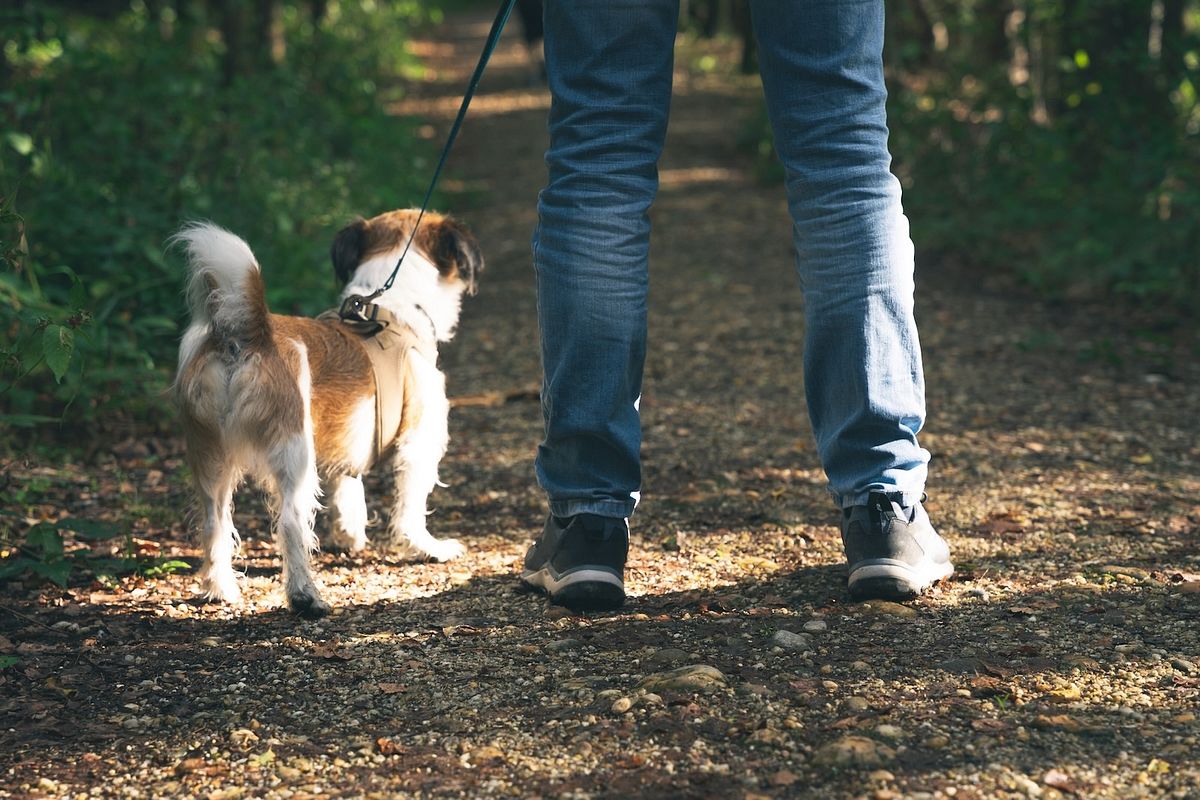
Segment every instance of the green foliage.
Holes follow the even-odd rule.
[[[1150,3],[1128,3],[1123,0],[1034,0],[1019,5],[1002,0],[963,0],[951,4],[899,3],[890,8],[886,60],[889,71],[891,143],[916,241],[921,250],[952,252],[981,271],[1013,273],[1046,295],[1117,293],[1131,300],[1189,307],[1200,299],[1200,109],[1195,92],[1200,83],[1200,5],[1193,0],[1164,6],[1181,16],[1156,22]],[[747,147],[765,151],[766,172],[777,176],[765,115],[748,126]]]
[[[122,536],[121,530],[114,524],[79,518],[37,523],[25,532],[22,540],[14,545],[11,553],[0,561],[0,583],[14,579],[31,577],[51,582],[65,588],[74,579],[86,577],[109,579],[136,573],[149,577],[160,577],[191,568],[186,562],[171,559],[138,557],[131,537],[125,533],[125,543],[117,555],[113,557],[110,546],[97,553],[87,543],[102,543]]]
[[[135,0],[118,16],[96,19],[53,2],[28,2],[0,16],[0,39],[7,42],[0,60],[0,225],[5,263],[0,271],[0,423],[31,424],[57,419],[73,400],[71,419],[82,422],[112,412],[149,419],[160,416],[184,316],[180,255],[164,251],[165,240],[187,219],[209,219],[245,237],[263,265],[273,310],[312,314],[332,304],[336,290],[326,254],[334,232],[349,219],[418,201],[428,172],[429,146],[413,134],[415,122],[389,114],[386,104],[401,94],[396,76],[415,64],[405,49],[406,32],[434,13],[422,2],[334,1],[319,25],[308,15],[308,3],[279,2],[279,29],[287,54],[229,77],[214,3],[158,3],[159,17]],[[170,9],[191,8],[188,18]]]

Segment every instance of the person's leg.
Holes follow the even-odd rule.
[[[547,493],[552,513],[563,518],[583,513],[624,518],[633,512],[640,483],[640,425],[638,407],[645,351],[647,271],[650,226],[647,211],[657,191],[657,163],[665,136],[670,97],[673,47],[678,8],[674,0],[551,2],[545,6],[545,46],[552,102],[549,121],[548,184],[539,197],[539,220],[533,244],[544,373],[542,402],[546,436],[537,453],[537,478]]]
[[[678,0],[548,0],[545,10],[545,56],[552,103],[549,122],[548,183],[539,198],[539,220],[533,243],[544,376],[542,395],[545,435],[536,459],[537,478],[548,496],[550,515],[543,533],[526,555],[522,581],[549,593],[553,601],[577,607],[614,607],[624,601],[623,572],[628,544],[627,518],[634,512],[641,483],[639,402],[646,343],[646,305],[650,224],[647,213],[657,191],[657,163],[665,138],[670,99]]]
[[[786,169],[789,206],[793,220],[798,269],[805,294],[806,324],[804,363],[806,397],[820,456],[835,500],[844,511],[843,532],[862,523],[850,510],[872,507],[875,534],[883,530],[879,497],[887,497],[888,513],[896,518],[895,528],[924,519],[920,535],[931,550],[941,543],[920,509],[929,456],[916,439],[925,419],[924,380],[913,305],[913,249],[901,203],[899,183],[890,171],[882,59],[883,0],[753,0],[753,13],[765,93],[778,153]],[[911,595],[914,581],[927,585],[933,572],[940,578],[950,563],[938,553],[937,564],[890,594]],[[858,547],[850,541],[847,553],[871,552],[871,561],[887,560],[885,550]],[[857,577],[851,564],[853,592]]]

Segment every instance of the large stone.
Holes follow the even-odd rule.
[[[687,692],[712,692],[726,687],[728,678],[719,670],[709,665],[698,664],[681,667],[667,672],[655,673],[645,677],[636,687],[649,692],[660,693],[664,691]]]
[[[771,642],[773,645],[785,649],[797,651],[807,651],[813,649],[812,638],[811,634],[803,633],[797,633],[787,630],[778,630],[773,636]]]
[[[892,760],[895,756],[894,750],[867,737],[849,735],[827,744],[817,750],[813,757],[813,762],[819,766],[834,767],[878,767]]]

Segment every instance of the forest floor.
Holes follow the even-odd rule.
[[[998,276],[971,274],[948,257],[920,256],[917,292],[931,414],[923,442],[933,453],[928,511],[953,547],[957,575],[914,604],[849,603],[836,519],[811,440],[799,372],[803,321],[782,187],[759,185],[736,134],[756,106],[757,81],[731,72],[732,45],[686,43],[678,52],[672,121],[654,216],[649,360],[643,397],[645,498],[634,519],[626,606],[620,613],[578,616],[518,589],[518,563],[545,514],[531,465],[541,431],[535,302],[529,244],[544,169],[546,92],[535,84],[515,29],[496,55],[451,161],[450,206],[474,228],[489,261],[478,296],[468,300],[458,338],[441,356],[457,404],[430,529],[466,542],[467,556],[445,564],[320,554],[317,575],[336,613],[311,623],[286,612],[263,505],[249,490],[238,496],[247,600],[237,608],[199,603],[193,572],[61,589],[16,581],[0,593],[0,797],[716,797],[919,798],[1200,797],[1200,367],[1195,340],[1089,302],[1044,304]],[[29,521],[70,515],[129,522],[140,551],[199,563],[186,512],[190,502],[179,439],[135,436],[78,463],[44,463],[34,454],[0,463],[8,491]],[[430,138],[441,141],[487,30],[484,18],[455,17],[413,45],[429,68],[395,110],[427,118]],[[386,509],[391,486],[376,478],[368,491],[372,509]]]

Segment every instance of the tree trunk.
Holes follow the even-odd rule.
[[[246,37],[247,25],[245,3],[241,0],[213,0],[213,10],[217,17],[217,24],[226,49],[222,61],[222,85],[228,87],[247,73],[247,44]]]

